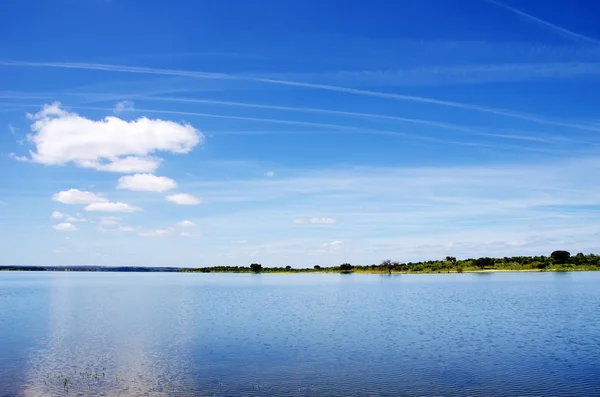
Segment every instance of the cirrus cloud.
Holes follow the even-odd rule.
[[[175,181],[169,178],[161,176],[157,176],[152,174],[136,174],[134,175],[124,176],[120,178],[117,188],[120,189],[125,189],[137,191],[163,192],[174,189],[178,185]]]
[[[30,161],[48,165],[62,165],[71,163],[84,168],[90,168],[103,171],[127,173],[134,172],[153,172],[160,165],[161,159],[151,155],[157,152],[166,152],[178,154],[188,153],[203,140],[203,134],[189,124],[184,124],[158,119],[150,119],[143,117],[131,121],[127,121],[114,116],[108,116],[100,120],[93,120],[63,109],[60,103],[56,102],[42,108],[37,114],[27,116],[34,121],[31,127],[32,133],[28,135],[28,141],[35,146],[35,150],[30,151]]]

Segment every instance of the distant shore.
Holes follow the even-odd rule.
[[[485,257],[476,259],[471,258],[459,260],[453,257],[449,256],[442,260],[436,260],[420,262],[401,262],[386,260],[379,264],[365,265],[355,265],[348,263],[328,267],[316,265],[311,268],[273,267],[264,267],[260,264],[254,263],[248,266],[219,266],[186,268],[176,267],[121,266],[117,267],[92,265],[86,266],[34,266],[4,265],[0,266],[0,271],[63,271],[86,272],[167,272],[190,273],[284,273],[294,274],[303,273],[347,273],[370,274],[426,274],[449,273],[480,273],[503,272],[557,272],[580,271],[595,271],[600,270],[600,255],[579,253],[573,256],[567,251],[555,251],[549,256],[522,256],[498,258]]]

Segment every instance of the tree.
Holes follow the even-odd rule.
[[[346,272],[346,273],[352,270],[353,268],[353,266],[352,265],[348,263],[343,263],[345,264],[340,265],[340,270],[342,270],[342,272]]]
[[[559,264],[566,264],[569,260],[571,255],[570,252],[562,250],[558,250],[553,252],[550,256],[554,263]]]
[[[262,265],[260,264],[254,263],[250,265],[250,267],[251,271],[255,273],[260,273],[262,269]]]
[[[446,262],[448,262],[455,263],[456,261],[456,257],[448,256],[445,258]]]
[[[314,270],[318,270],[317,271],[321,270],[321,267],[318,265],[314,265]]]
[[[284,268],[287,270],[291,270],[291,266],[289,265]]]
[[[382,266],[386,269],[387,269],[389,275],[390,274],[391,276],[391,273],[394,267],[394,265],[391,260],[384,260],[381,265]]]
[[[481,269],[488,267],[494,266],[495,262],[494,263],[494,259],[487,257],[483,257],[477,259],[473,261],[473,264]]]

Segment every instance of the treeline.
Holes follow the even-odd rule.
[[[324,267],[316,265],[312,268],[293,268],[289,266],[281,267],[263,267],[259,264],[252,264],[248,266],[220,266],[197,268],[188,268],[179,270],[180,272],[256,273],[306,273],[310,272],[363,273],[459,273],[467,271],[503,270],[510,271],[558,271],[581,270],[600,270],[600,255],[579,253],[573,256],[567,251],[555,251],[549,256],[520,256],[497,258],[486,257],[462,259],[458,260],[454,257],[448,255],[445,259],[416,262],[403,262],[386,260],[378,264],[364,265],[353,265],[349,263],[345,263],[338,266]]]
[[[337,266],[323,267],[316,265],[312,268],[294,268],[290,266],[264,267],[260,264],[254,263],[248,266],[218,266],[194,268],[125,266],[118,267],[102,266],[24,266],[8,265],[0,266],[0,271],[72,271],[111,272],[173,272],[196,273],[308,273],[316,272],[337,273],[448,273],[460,273],[470,271],[504,270],[509,271],[559,271],[600,270],[600,255],[579,253],[573,256],[568,251],[558,250],[547,256],[519,256],[499,258],[483,257],[479,258],[457,259],[449,255],[445,259],[416,262],[405,262],[386,260],[378,264],[364,265],[345,263]]]
[[[180,268],[170,267],[152,267],[130,266],[121,266],[117,267],[105,266],[33,266],[6,265],[0,265],[0,271],[62,271],[85,272],[175,272],[181,269]]]

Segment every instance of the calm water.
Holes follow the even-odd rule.
[[[171,396],[466,396],[508,395],[513,396],[600,396],[600,273],[538,273],[469,275],[273,275],[74,273],[1,273],[0,278],[0,396],[66,396],[64,377],[69,379],[68,395]]]

